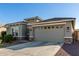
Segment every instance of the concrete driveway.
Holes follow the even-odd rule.
[[[63,44],[64,43],[58,44],[54,44],[51,42],[27,42],[29,43],[25,43],[12,46],[4,48],[1,48],[0,51],[0,56],[54,56],[56,54]]]

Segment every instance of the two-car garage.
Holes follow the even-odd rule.
[[[64,42],[64,25],[52,25],[50,26],[41,26],[35,27],[35,32],[34,30],[35,34],[35,40],[38,41],[46,41],[44,42],[48,41],[46,42],[50,41],[49,42],[59,43]]]

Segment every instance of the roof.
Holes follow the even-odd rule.
[[[19,22],[10,23],[5,25],[5,26],[8,25],[13,25],[18,24],[22,24],[27,23],[23,21],[19,21]]]
[[[57,17],[55,18],[51,18],[43,21],[43,22],[52,21],[64,20],[75,20],[77,18],[69,17]]]
[[[36,17],[32,17],[24,19],[25,20],[43,20],[38,16],[34,16]]]

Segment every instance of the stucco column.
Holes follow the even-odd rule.
[[[73,35],[72,28],[73,30],[71,22],[66,22],[64,29],[65,29],[65,34],[64,39],[64,43],[69,44],[71,44],[73,41],[72,33]]]

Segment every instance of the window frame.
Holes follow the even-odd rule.
[[[48,30],[49,29],[52,27],[48,26]]]

